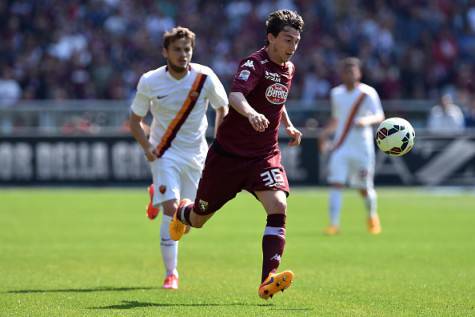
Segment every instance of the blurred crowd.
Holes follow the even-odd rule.
[[[331,87],[337,83],[336,64],[341,57],[352,55],[360,57],[364,63],[365,82],[375,87],[383,99],[436,99],[444,92],[451,92],[468,117],[475,113],[475,0],[352,0],[265,0],[261,1],[239,0],[214,1],[210,0],[41,0],[2,0],[0,4],[0,77],[1,105],[9,105],[20,99],[129,99],[133,95],[139,76],[145,71],[165,63],[161,54],[161,40],[163,32],[177,25],[189,27],[198,35],[194,61],[211,66],[228,87],[240,58],[261,47],[265,39],[265,19],[269,12],[282,8],[295,9],[304,16],[305,28],[300,47],[294,59],[298,71],[291,94],[291,99],[298,99],[313,107],[313,100],[327,98]]]

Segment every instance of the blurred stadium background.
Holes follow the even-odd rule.
[[[306,24],[301,45],[294,59],[298,71],[287,106],[295,124],[304,130],[307,139],[299,150],[283,148],[284,158],[293,184],[322,184],[325,158],[320,158],[314,145],[315,138],[330,113],[328,98],[330,88],[337,83],[336,64],[341,57],[352,55],[360,57],[364,63],[364,81],[378,89],[387,116],[401,116],[412,122],[416,129],[418,138],[413,153],[402,159],[379,158],[377,184],[474,185],[475,181],[475,25],[475,2],[471,0],[395,1],[272,0],[254,2],[245,0],[225,1],[154,1],[150,0],[36,1],[17,0],[0,2],[0,146],[0,184],[73,183],[106,184],[116,183],[147,182],[149,175],[140,153],[128,136],[127,118],[129,104],[139,77],[143,72],[165,63],[161,53],[161,36],[164,31],[176,25],[187,26],[196,32],[197,40],[194,61],[211,66],[228,87],[240,58],[264,44],[264,19],[270,11],[280,8],[295,9],[303,14]],[[444,128],[427,130],[429,113],[443,94],[449,94],[463,112],[463,129]]]

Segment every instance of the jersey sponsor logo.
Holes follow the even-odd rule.
[[[280,83],[281,82],[281,78],[279,74],[277,73],[268,72],[266,69],[265,74],[265,78],[272,81]]]
[[[166,192],[167,188],[165,185],[160,185],[159,187],[159,191],[162,195],[163,194]]]
[[[239,73],[238,78],[239,79],[245,81],[247,81],[250,75],[250,71],[248,70],[243,70]]]
[[[269,62],[268,59],[265,59],[261,61],[260,60],[260,64],[265,64]]]
[[[285,103],[286,100],[288,95],[288,91],[287,87],[282,84],[278,83],[274,83],[273,85],[269,86],[266,90],[265,94],[266,98],[270,103],[275,104],[281,104]]]
[[[240,67],[247,67],[251,68],[255,70],[253,61],[252,60],[248,60]]]

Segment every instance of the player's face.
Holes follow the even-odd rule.
[[[284,63],[290,60],[290,59],[294,54],[297,49],[300,39],[300,32],[296,29],[287,25],[276,37],[270,33],[268,34],[269,48],[272,52],[275,57],[280,63]]]
[[[170,43],[167,49],[163,48],[163,56],[167,59],[167,63],[169,67],[173,69],[174,71],[179,73],[184,71],[187,69],[192,57],[193,49],[191,40],[184,38],[180,38]]]
[[[361,72],[358,66],[354,65],[350,65],[352,66],[344,66],[341,72],[341,78],[343,83],[347,85],[352,85],[361,80]]]

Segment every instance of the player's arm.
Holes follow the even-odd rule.
[[[318,139],[318,147],[320,152],[323,153],[327,152],[331,148],[330,144],[329,139],[332,134],[336,131],[338,124],[338,120],[336,110],[336,105],[334,101],[334,90],[332,90],[330,94],[331,116],[329,120],[325,125],[323,129],[320,133]]]
[[[329,140],[330,136],[335,132],[338,124],[338,119],[332,116],[329,120],[325,125],[322,131],[320,132],[318,140],[318,147],[320,152],[323,153],[327,152],[330,147]]]
[[[264,115],[257,112],[248,102],[244,95],[240,92],[231,92],[229,96],[229,100],[230,104],[233,108],[235,110],[240,114],[246,117],[249,121],[252,127],[258,132],[262,132],[268,127],[269,123],[268,119]]]
[[[221,124],[222,123],[225,116],[226,116],[228,112],[228,108],[227,106],[223,106],[218,108],[214,111],[216,111],[215,122],[214,132],[214,136],[216,139],[218,129]]]
[[[365,115],[355,118],[354,123],[356,127],[363,127],[378,124],[384,120],[385,118],[384,112],[382,108],[381,103],[379,96],[374,89],[368,96],[367,100],[365,102],[366,106],[369,111]]]
[[[247,118],[252,127],[258,132],[263,132],[268,127],[269,123],[268,119],[264,115],[257,112],[248,102],[245,96],[247,96],[258,84],[261,79],[264,75],[264,69],[260,62],[251,58],[242,60],[237,73],[235,74],[231,88],[231,92],[229,96],[229,103],[238,113]]]
[[[156,159],[156,151],[154,147],[150,143],[148,139],[142,126],[142,119],[144,118],[138,115],[131,111],[129,118],[129,124],[131,133],[134,138],[140,145],[143,149],[147,160],[152,161]]]
[[[147,160],[152,161],[156,159],[156,151],[150,143],[142,126],[142,122],[150,107],[150,97],[149,88],[145,82],[144,76],[142,76],[139,81],[137,88],[137,92],[132,103],[131,108],[129,119],[129,124],[131,133],[134,138],[139,144],[143,149]]]
[[[224,118],[227,114],[229,109],[228,107],[229,101],[224,87],[219,79],[215,73],[210,69],[209,72],[209,81],[207,81],[207,85],[208,97],[212,106],[216,112],[214,130],[214,136],[216,139],[218,129],[222,122]]]
[[[363,127],[378,124],[384,120],[385,118],[384,113],[376,113],[378,114],[374,114],[362,116],[355,119],[355,122],[354,122],[357,127]]]
[[[281,121],[284,125],[287,133],[291,138],[290,143],[289,141],[289,146],[295,146],[300,144],[301,142],[302,133],[297,129],[295,128],[290,119],[286,110],[286,108],[284,105],[281,117]]]
[[[318,146],[320,153],[324,153],[330,150],[331,147],[329,139],[332,134],[336,131],[338,124],[338,120],[336,110],[336,105],[334,101],[334,90],[332,90],[330,94],[331,116],[329,120],[325,125],[322,131],[320,132],[318,140]]]

